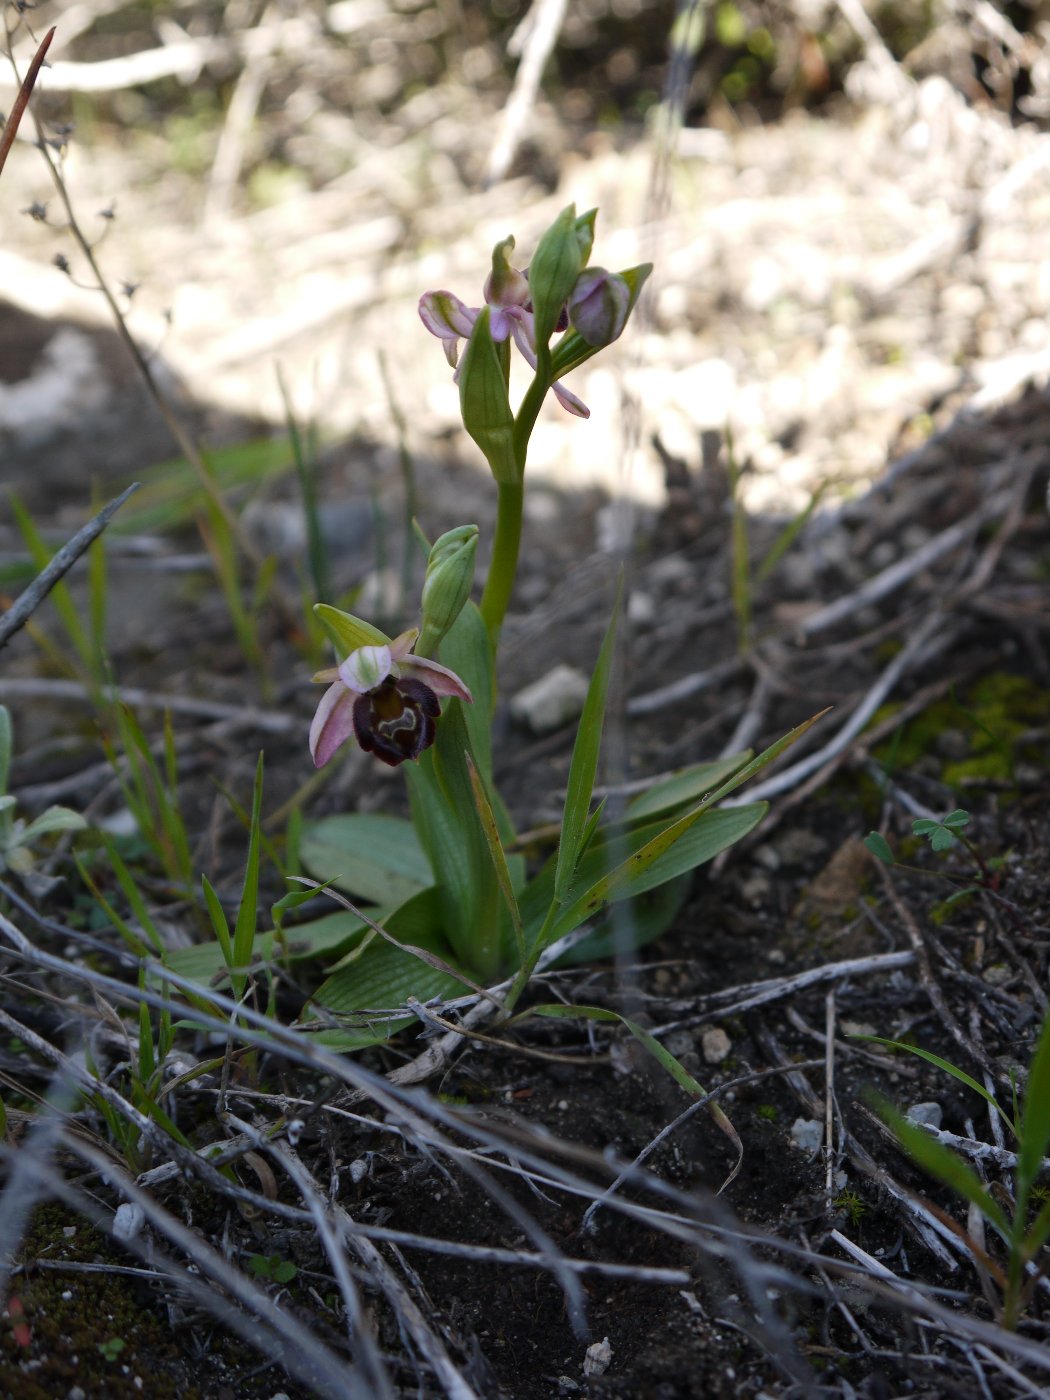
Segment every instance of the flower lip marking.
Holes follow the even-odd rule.
[[[419,634],[414,628],[388,643],[357,648],[336,668],[321,672],[313,679],[330,683],[318,706],[310,729],[310,749],[316,767],[324,766],[343,743],[355,737],[361,748],[394,767],[408,759],[416,759],[433,743],[440,710],[439,696],[446,695],[473,702],[469,689],[454,672],[429,659],[410,654]]]

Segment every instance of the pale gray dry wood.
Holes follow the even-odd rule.
[[[489,159],[486,179],[489,184],[501,180],[508,171],[522,137],[529,112],[534,106],[543,70],[557,41],[567,6],[567,0],[536,0],[515,32],[508,47],[511,52],[520,51],[521,56],[511,95],[504,108]]]
[[[267,711],[252,707],[164,694],[135,687],[113,686],[106,691],[114,700],[132,707],[170,711],[175,714],[232,724],[278,734],[289,733],[304,729],[304,721],[296,716],[277,711]],[[98,699],[84,685],[72,680],[0,677],[0,696],[69,700],[95,705]]]

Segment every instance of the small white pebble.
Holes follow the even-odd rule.
[[[584,1376],[602,1376],[608,1368],[612,1358],[613,1352],[607,1336],[600,1342],[591,1344],[587,1349],[583,1365]]]
[[[349,1167],[349,1172],[351,1180],[355,1185],[360,1183],[368,1174],[368,1162],[362,1158],[354,1160]]]
[[[802,1150],[812,1153],[818,1151],[823,1144],[824,1126],[819,1120],[797,1118],[792,1125],[790,1132],[793,1143]]]
[[[111,1230],[114,1237],[119,1240],[129,1240],[135,1237],[141,1230],[145,1221],[145,1215],[142,1207],[134,1203],[125,1202],[120,1205],[115,1212],[111,1226]]]
[[[569,1102],[563,1099],[563,1100],[558,1101],[557,1107],[560,1112],[566,1112],[569,1107]]]
[[[940,1129],[943,1118],[943,1110],[939,1103],[931,1101],[914,1104],[907,1109],[906,1116],[908,1120],[914,1123],[936,1129]]]
[[[510,706],[513,717],[526,725],[537,735],[544,735],[579,717],[583,709],[589,685],[588,678],[580,671],[562,663],[513,697]]]
[[[731,1042],[725,1031],[720,1028],[714,1028],[704,1033],[701,1040],[702,1054],[706,1063],[712,1065],[718,1064],[727,1058],[731,1049]]]

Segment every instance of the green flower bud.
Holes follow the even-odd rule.
[[[456,620],[469,597],[473,582],[479,531],[477,525],[469,524],[448,531],[437,540],[430,550],[421,598],[422,630],[416,649],[417,654],[427,656],[432,654]]]
[[[463,358],[459,380],[461,412],[465,428],[483,453],[497,482],[514,483],[519,477],[513,443],[514,416],[510,406],[507,382],[509,375],[509,351],[505,341],[498,345],[493,339],[490,326],[491,308],[485,305],[478,314]]]
[[[555,379],[559,379],[594,356],[602,347],[588,342],[576,327],[572,326],[569,331],[557,344],[552,354],[552,370]],[[652,270],[652,264],[643,264],[615,274],[615,280],[626,284],[628,297],[625,320],[632,314],[644,284]],[[601,274],[601,269],[587,269],[580,281],[585,281],[590,270]],[[574,310],[570,306],[570,317]]]
[[[582,231],[577,228],[578,222],[574,205],[569,205],[541,238],[529,267],[528,278],[534,313],[536,347],[546,346],[557,325],[563,308],[584,265],[583,246],[587,241],[589,226],[584,215]]]

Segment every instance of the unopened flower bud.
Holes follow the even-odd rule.
[[[623,277],[598,267],[586,268],[578,278],[568,301],[569,322],[590,346],[599,348],[614,342],[623,331],[630,310],[631,291]]]
[[[534,312],[535,337],[537,346],[545,346],[554,332],[562,310],[584,265],[581,243],[586,243],[588,232],[585,215],[583,231],[578,230],[575,206],[569,205],[542,236],[529,267],[529,284]]]
[[[430,656],[457,619],[470,594],[473,581],[479,531],[475,524],[455,528],[442,535],[431,548],[421,597],[422,629],[416,648],[417,655]]]

